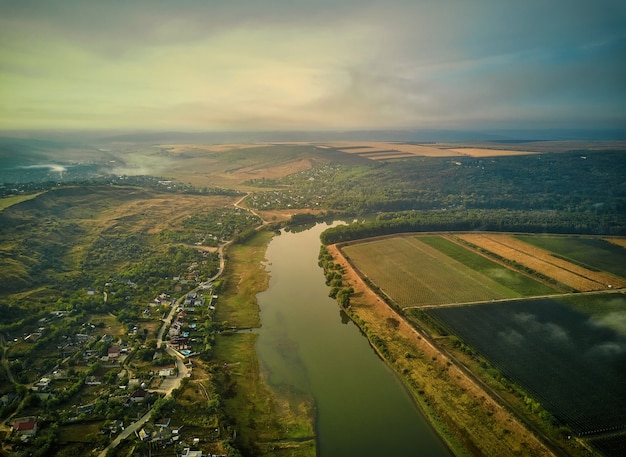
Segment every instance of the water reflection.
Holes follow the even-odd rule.
[[[277,391],[307,394],[314,397],[317,414],[318,455],[322,457],[345,455],[373,456],[388,455],[406,456],[419,454],[435,457],[452,455],[427,423],[398,379],[378,357],[358,328],[352,324],[345,312],[339,310],[341,320],[337,320],[338,303],[329,297],[323,271],[316,265],[320,247],[319,234],[330,225],[318,224],[312,228],[298,232],[283,232],[282,236],[274,238],[268,247],[266,268],[271,274],[269,288],[258,296],[262,324],[257,342],[257,353],[270,383]]]
[[[341,310],[340,308],[339,312],[341,320],[341,323],[345,325],[351,322],[349,317],[342,308]]]

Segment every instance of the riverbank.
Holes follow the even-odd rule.
[[[233,437],[234,444],[245,455],[311,457],[316,455],[314,420],[314,406],[311,399],[295,397],[289,392],[275,392],[268,385],[260,368],[256,350],[257,334],[252,331],[218,335],[215,347],[215,358],[221,368],[216,369],[215,378],[222,393],[222,408],[236,431]],[[269,232],[261,231],[243,243],[229,246],[228,259],[222,282],[216,320],[228,322],[228,326],[240,328],[256,328],[260,326],[259,310],[256,295],[269,287],[269,275],[264,267],[266,249],[274,234]]]
[[[422,334],[417,331],[375,294],[354,271],[337,247],[333,245],[326,248],[335,260],[344,270],[343,284],[355,289],[350,301],[349,315],[368,336],[375,335],[380,343],[375,346],[381,355],[399,375],[427,417],[456,455],[514,456],[521,455],[550,456],[554,454],[546,447],[511,414],[494,400],[463,370],[456,365]]]

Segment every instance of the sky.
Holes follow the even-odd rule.
[[[626,8],[624,0],[384,0],[0,0],[0,129],[102,129],[204,131],[345,130],[399,129],[622,128],[626,126]]]

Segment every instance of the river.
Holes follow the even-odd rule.
[[[261,312],[262,325],[257,342],[257,352],[262,366],[272,387],[308,394],[314,398],[317,411],[316,428],[318,457],[348,456],[452,456],[450,452],[422,415],[401,383],[388,366],[378,357],[358,328],[341,313],[336,301],[328,297],[329,288],[325,284],[323,273],[317,262],[320,244],[319,235],[329,225],[319,224],[311,229],[297,233],[284,232],[271,240],[266,253],[267,263],[266,267],[271,276],[268,289],[257,296]]]

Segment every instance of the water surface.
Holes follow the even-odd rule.
[[[262,323],[257,344],[258,355],[271,387],[307,393],[314,397],[317,409],[316,431],[318,439],[318,456],[323,457],[346,456],[422,456],[435,457],[452,455],[424,418],[398,379],[386,364],[378,357],[358,328],[341,313],[336,301],[328,297],[329,288],[325,285],[323,273],[316,263],[320,245],[319,235],[328,225],[319,224],[311,229],[297,233],[283,233],[272,240],[267,249],[267,268],[271,275],[269,288],[258,296]]]

